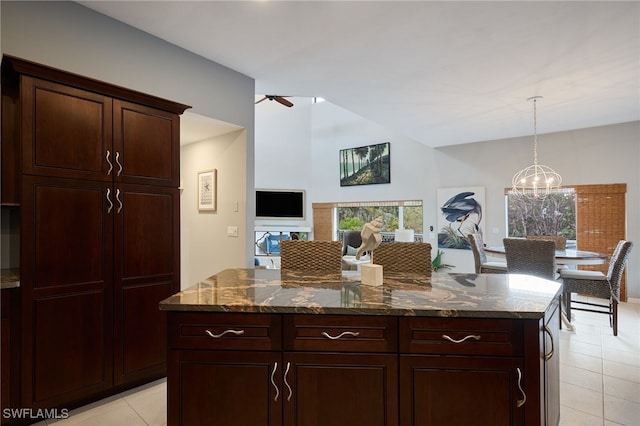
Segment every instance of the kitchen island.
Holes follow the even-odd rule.
[[[457,425],[557,425],[559,421],[559,379],[558,344],[560,284],[525,275],[493,274],[385,274],[383,287],[360,285],[358,271],[345,271],[339,275],[303,272],[281,274],[281,270],[257,269],[230,269],[219,273],[161,302],[160,309],[168,311],[168,425],[287,425],[296,426]]]

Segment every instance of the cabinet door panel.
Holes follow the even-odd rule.
[[[119,156],[119,161],[122,166],[122,171],[116,171],[116,181],[178,187],[179,183],[179,115],[135,104],[114,100],[114,144],[116,152]]]
[[[545,397],[544,402],[545,407],[546,425],[557,425],[560,418],[560,377],[559,348],[560,311],[558,299],[554,308],[550,309],[551,314],[545,318],[546,330],[543,334],[544,338],[543,348],[545,356],[543,357],[544,367],[544,387]]]
[[[36,291],[46,289],[56,292],[62,291],[79,291],[74,286],[103,288],[111,283],[112,240],[112,215],[109,211],[109,201],[107,197],[107,185],[98,182],[30,177],[25,177],[24,184],[22,230],[24,237],[22,241],[23,260],[22,275],[27,287]]]
[[[112,383],[112,287],[113,219],[106,196],[108,185],[98,181],[27,176],[23,177],[23,190],[21,254],[22,330],[22,370],[23,402],[25,406],[50,407],[90,396],[110,387]]]
[[[179,206],[178,189],[160,187],[125,185],[116,185],[117,202],[116,215],[116,249],[120,258],[116,260],[116,273],[122,280],[124,285],[153,280],[163,277],[162,282],[168,278],[178,277],[179,263]]]
[[[0,358],[0,375],[1,379],[0,396],[0,408],[3,409],[12,407],[11,402],[11,385],[12,381],[11,362],[10,319],[4,317],[0,319],[0,339],[1,343]],[[3,415],[0,419],[0,423],[4,424],[9,421]],[[2,297],[6,297],[3,292]]]
[[[286,382],[292,387],[292,397],[289,401],[285,383],[285,425],[298,426],[394,426],[398,424],[397,363],[397,356],[390,354],[368,354],[286,353],[284,362],[291,365],[289,374],[285,375]]]
[[[166,313],[159,310],[159,302],[179,290],[179,206],[178,189],[163,187],[119,184],[115,186],[117,196],[115,211],[115,257],[114,268],[115,322],[114,326],[116,354],[115,359],[116,383],[123,383],[138,380],[143,377],[158,377],[164,375],[166,370]]]
[[[107,311],[109,307],[108,298],[104,291],[94,291],[85,293],[65,295],[34,300],[33,306],[33,326],[34,340],[32,364],[33,374],[33,387],[28,396],[35,406],[46,407],[59,403],[90,395],[111,386],[111,328],[109,324],[111,317]],[[29,392],[29,381],[24,381],[23,384]]]
[[[524,421],[524,407],[516,408],[516,399],[523,397],[518,388],[518,379],[517,368],[522,368],[519,360],[506,358],[454,357],[445,357],[400,355],[400,377],[401,425],[406,426],[417,426],[438,425],[475,426],[479,425],[506,426],[521,425]]]
[[[112,149],[112,100],[107,97],[94,93],[68,87],[47,81],[23,77],[21,97],[22,101],[23,127],[24,173],[63,177],[90,179],[106,181],[113,179],[107,173],[106,152]]]
[[[197,425],[218,426],[251,425],[278,426],[282,425],[282,370],[279,364],[281,356],[279,352],[187,351],[171,351],[170,355],[171,359],[168,384],[168,425],[199,426]]]
[[[119,349],[115,350],[115,383],[119,384],[148,377],[160,377],[166,375],[166,312],[158,309],[159,302],[173,294],[171,282],[159,283],[124,287],[116,297],[116,310],[117,316],[114,321],[115,339],[115,347]]]

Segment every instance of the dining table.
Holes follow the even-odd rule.
[[[555,255],[556,263],[565,267],[575,267],[575,265],[598,265],[606,263],[608,259],[608,255],[596,252],[573,249],[565,249],[563,250],[556,250]],[[483,248],[488,256],[492,256],[502,258],[506,258],[504,246],[492,246]],[[566,317],[564,312],[561,312],[561,319],[569,331],[575,331],[575,325],[570,322]]]
[[[597,265],[606,263],[609,255],[595,252],[573,249],[566,249],[564,250],[556,250],[556,263],[560,265]],[[505,258],[505,250],[504,246],[492,246],[483,248],[487,255],[496,257]]]

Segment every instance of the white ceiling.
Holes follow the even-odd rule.
[[[83,5],[256,79],[257,94],[321,97],[345,109],[432,147],[529,135],[533,133],[532,104],[525,100],[533,96],[545,97],[538,105],[538,134],[640,120],[640,2],[551,1],[547,2],[419,1],[79,1]]]

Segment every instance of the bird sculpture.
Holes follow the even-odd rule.
[[[356,259],[359,259],[366,252],[374,253],[373,250],[378,247],[381,242],[382,238],[380,234],[383,226],[383,222],[381,217],[377,217],[372,221],[364,225],[361,234],[362,242],[356,253]],[[373,256],[371,256],[371,261],[373,264]]]

